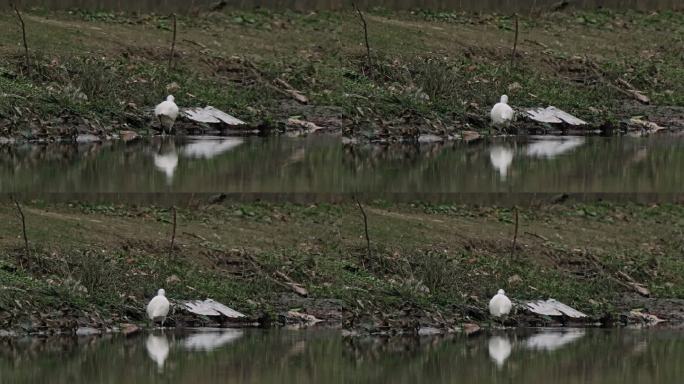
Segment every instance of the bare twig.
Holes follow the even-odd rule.
[[[512,245],[511,256],[514,256],[515,254],[517,243],[518,234],[519,228],[519,212],[517,207],[515,207],[514,210],[514,218],[515,224],[514,235]]]
[[[175,205],[173,208],[172,206],[173,219],[172,223],[173,225],[172,230],[172,234],[171,238],[169,255],[173,255],[174,248],[176,235],[177,225],[177,211]]]
[[[13,201],[16,207],[20,217],[22,225],[22,230],[25,248],[26,257],[29,262],[30,262],[30,250],[27,235],[25,216],[22,209],[20,204],[19,203],[14,197],[15,196],[10,196]]]
[[[351,3],[357,12],[363,25],[364,33],[365,44],[366,48],[367,60],[368,69],[369,73],[373,71],[371,53],[369,42],[368,33],[368,29],[366,20],[361,10],[357,7],[355,3]]]
[[[367,254],[369,261],[371,257],[371,249],[368,225],[367,215],[360,201],[355,197],[354,198],[362,214],[364,222],[364,227],[367,246]]]
[[[20,22],[22,30],[22,35],[25,54],[25,60],[27,72],[29,75],[31,71],[30,62],[29,51],[27,42],[26,31],[25,23],[21,14],[16,4],[12,2],[12,6]]]
[[[516,12],[514,21],[515,31],[515,35],[513,49],[512,53],[510,66],[513,67],[514,65],[517,49],[519,33],[519,18],[517,14]]]
[[[172,69],[173,65],[173,61],[176,42],[177,32],[177,25],[176,14],[172,12],[171,16],[173,21],[173,36],[170,54],[168,65],[168,69],[169,71]]]
[[[516,12],[515,17],[515,40],[513,40],[513,52],[511,55],[511,67],[512,69],[515,64],[515,57],[516,53],[518,50],[518,35],[519,31],[518,24],[518,15]]]

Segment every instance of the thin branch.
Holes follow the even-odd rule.
[[[516,12],[514,21],[515,25],[515,36],[510,66],[513,68],[515,60],[517,49],[519,33],[519,19],[517,14]]]
[[[371,257],[372,256],[371,251],[370,239],[369,235],[368,224],[367,215],[360,201],[355,197],[354,198],[362,214],[364,222],[364,228],[367,246],[367,254],[369,261]]]
[[[173,220],[172,225],[173,223],[172,234],[170,243],[170,247],[169,254],[170,256],[173,255],[174,248],[176,235],[177,227],[177,211],[175,205],[172,209],[173,216]]]
[[[171,16],[173,21],[173,36],[171,48],[168,65],[168,69],[170,72],[173,66],[173,61],[176,43],[177,31],[177,25],[176,14],[172,12]]]
[[[30,62],[29,51],[27,42],[26,31],[25,23],[21,14],[16,4],[12,3],[12,6],[20,22],[22,31],[23,44],[25,53],[25,60],[27,72],[29,75],[31,71]]]
[[[514,216],[515,224],[514,235],[512,245],[511,256],[514,256],[516,251],[518,234],[519,230],[519,212],[517,207],[515,207],[514,210]]]
[[[20,204],[19,203],[14,197],[15,196],[10,196],[13,201],[16,207],[20,217],[22,225],[22,230],[25,248],[26,257],[29,262],[30,262],[30,251],[28,239],[27,234],[25,216],[22,209]]]
[[[371,74],[373,69],[372,63],[371,52],[369,43],[367,23],[363,13],[361,11],[356,5],[356,3],[351,3],[358,14],[362,23],[364,31],[364,35],[366,50],[368,70]]]

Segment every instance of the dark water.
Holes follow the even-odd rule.
[[[472,144],[458,143],[381,146],[344,146],[337,137],[317,136],[296,139],[283,137],[255,138],[214,138],[166,140],[159,138],[137,143],[109,142],[102,144],[64,144],[0,146],[0,193],[165,193],[169,192],[202,193],[290,193],[294,194],[339,193],[395,194],[468,193],[474,194],[545,193],[648,193],[680,194],[684,192],[684,137],[662,135],[644,138],[560,137],[542,137],[499,139]]]
[[[544,8],[549,8],[560,1],[556,0],[372,0],[357,0],[357,4],[362,7],[367,8],[374,6],[380,6],[391,9],[429,8],[436,9],[446,9],[460,11],[491,11],[504,12]],[[26,6],[43,6],[53,8],[79,8],[102,9],[121,11],[153,11],[164,14],[164,10],[173,9],[187,10],[192,9],[205,9],[219,1],[215,0],[22,0],[18,1]],[[236,0],[227,2],[230,7],[241,8],[263,7],[296,9],[300,10],[349,8],[352,1],[344,0]],[[683,5],[681,0],[575,0],[570,2],[572,7],[587,8],[605,7],[639,9],[643,10],[664,9],[681,9]]]
[[[678,384],[684,375],[684,331],[598,330],[561,330],[528,330],[467,338],[459,335],[444,338],[366,339],[344,339],[334,331],[230,330],[184,334],[162,333],[132,337],[46,339],[24,339],[5,341],[0,346],[0,383],[94,384],[99,383],[245,383],[260,384],[283,383],[427,383],[484,383],[565,384],[584,383],[617,384]]]

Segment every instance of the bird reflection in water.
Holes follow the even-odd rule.
[[[145,346],[148,354],[151,359],[156,363],[160,372],[163,371],[164,364],[169,354],[170,349],[168,340],[166,336],[160,335],[154,335],[150,334],[147,338]]]

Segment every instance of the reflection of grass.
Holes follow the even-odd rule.
[[[32,265],[23,270],[15,261],[17,242],[13,237],[0,238],[1,271],[0,280],[5,289],[0,293],[0,303],[20,318],[13,300],[18,298],[45,312],[62,305],[117,315],[124,312],[140,320],[146,299],[162,286],[175,299],[212,297],[244,312],[257,313],[283,309],[277,297],[288,289],[275,282],[284,275],[305,286],[314,298],[337,298],[356,310],[389,313],[409,305],[439,311],[459,319],[465,307],[484,308],[488,297],[502,287],[515,299],[554,298],[595,315],[619,308],[621,295],[631,293],[624,280],[624,274],[648,287],[655,297],[684,298],[684,265],[680,257],[684,212],[679,205],[644,206],[601,203],[521,209],[520,249],[515,257],[510,256],[512,228],[509,209],[416,204],[398,205],[383,203],[367,205],[373,254],[369,260],[366,256],[357,209],[352,205],[309,205],[255,203],[179,209],[178,251],[174,257],[168,257],[169,211],[163,208],[102,205],[56,205],[32,204],[27,206],[29,239],[35,252]],[[14,233],[17,229],[11,205],[0,206],[1,233]],[[166,278],[176,274],[180,282],[167,285]]]
[[[164,68],[168,47],[168,19],[162,16],[79,12],[50,14],[40,10],[29,15],[29,36],[37,73],[29,79],[20,74],[20,52],[15,48],[18,35],[11,15],[0,16],[0,25],[9,32],[0,37],[0,49],[11,58],[0,61],[2,90],[25,99],[22,113],[46,118],[72,113],[96,119],[106,126],[113,121],[145,126],[147,109],[163,98],[170,83],[178,83],[177,99],[181,105],[210,104],[226,109],[253,123],[278,121],[289,116],[316,112],[281,105],[284,97],[267,84],[280,77],[307,95],[314,105],[333,105],[341,107],[346,117],[362,126],[376,123],[379,117],[387,126],[424,126],[426,119],[440,127],[462,126],[466,121],[476,128],[483,128],[482,116],[501,93],[508,93],[516,106],[554,104],[595,123],[624,117],[621,110],[627,96],[613,88],[621,78],[649,96],[655,104],[683,105],[681,59],[682,13],[663,12],[654,15],[631,12],[587,12],[525,16],[522,20],[521,58],[516,69],[508,68],[510,17],[423,12],[413,13],[379,11],[369,12],[371,42],[377,65],[372,77],[362,74],[363,56],[359,45],[360,31],[353,16],[345,12],[322,12],[314,15],[260,10],[256,11],[231,11],[196,17],[181,17],[178,70],[168,74]],[[1,98],[0,113],[17,127],[24,127],[27,119],[17,119],[14,98]],[[258,77],[245,62],[254,62],[259,72]]]

